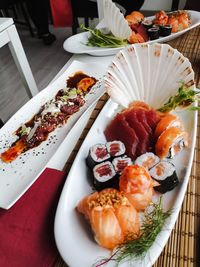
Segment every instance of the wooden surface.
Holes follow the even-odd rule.
[[[198,125],[197,138],[193,166],[187,190],[179,216],[171,235],[162,253],[155,264],[152,266],[157,267],[193,267],[200,266],[200,247],[199,243],[200,239],[200,170],[200,122]],[[186,57],[190,60],[195,73],[196,86],[200,87],[200,26],[190,31],[184,35],[172,41],[168,42],[172,47],[177,49]],[[98,114],[108,98],[105,94],[99,101],[86,126],[65,167],[67,173],[70,169],[71,165],[86,135]],[[67,266],[60,257],[56,263],[56,267],[65,267]],[[76,266],[79,267],[90,267],[88,266]],[[200,116],[199,114],[198,122],[200,121]]]

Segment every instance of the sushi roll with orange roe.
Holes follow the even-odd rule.
[[[171,127],[175,127],[179,128],[183,130],[184,127],[182,121],[179,119],[180,118],[174,115],[175,114],[167,113],[158,123],[155,130],[155,138],[157,139],[167,128]]]
[[[156,143],[155,147],[155,151],[157,156],[162,159],[165,158],[172,158],[185,147],[189,146],[188,145],[188,135],[185,131],[180,128],[176,127],[169,127],[171,128],[167,128],[159,137]]]
[[[153,188],[157,183],[153,181],[149,173],[146,168],[143,167],[138,165],[131,165],[129,166],[128,166],[124,169],[120,178],[119,187],[121,192],[123,192],[130,202],[138,211],[143,210],[151,203],[153,194]]]

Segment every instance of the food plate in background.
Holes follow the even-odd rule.
[[[106,142],[104,131],[108,124],[123,107],[127,107],[133,100],[144,101],[152,107],[156,109],[162,106],[172,96],[176,95],[181,81],[189,88],[194,89],[194,73],[191,67],[191,63],[179,52],[166,44],[143,45],[137,44],[122,50],[115,56],[109,68],[105,77],[105,87],[113,100],[109,100],[99,115],[85,139],[79,151],[68,176],[61,195],[58,206],[55,219],[55,238],[58,249],[62,257],[68,265],[72,267],[81,266],[94,266],[99,259],[105,259],[111,257],[111,252],[99,246],[95,241],[89,225],[82,214],[78,213],[76,209],[78,203],[84,197],[93,192],[89,178],[89,172],[86,164],[86,160],[90,148],[94,145]],[[196,138],[197,124],[197,111],[180,110],[173,113],[179,116],[189,137],[189,146],[181,151],[174,159],[170,160],[174,165],[180,182],[176,188],[163,195],[163,209],[172,211],[163,228],[144,258],[123,263],[119,266],[150,267],[155,262],[165,245],[177,218],[183,201],[190,175],[193,159]],[[115,266],[115,262],[111,261],[105,266]]]
[[[10,163],[4,163],[0,158],[0,207],[7,209],[11,207],[19,198],[33,183],[44,169],[49,161],[66,138],[72,128],[87,109],[97,101],[100,96],[104,93],[104,88],[100,80],[85,97],[86,103],[81,107],[79,111],[70,117],[66,123],[61,127],[56,128],[53,132],[50,133],[46,141],[43,141],[40,145],[21,154],[20,156]],[[94,63],[88,64],[77,61],[73,61],[66,71],[57,79],[28,102],[17,112],[12,117],[0,130],[0,153],[6,150],[9,145],[12,144],[16,137],[13,133],[24,123],[30,120],[40,109],[42,105],[54,97],[58,91],[66,86],[66,81],[68,77],[78,71],[82,71],[89,75],[99,79],[101,79],[105,73],[105,67],[101,65],[93,64]]]
[[[65,50],[71,53],[80,54],[86,53],[95,56],[104,56],[111,55],[115,54],[123,48],[123,47],[112,48],[108,48],[92,47],[86,45],[88,39],[89,33],[87,32],[84,32],[77,34],[70,37],[64,42],[63,47]],[[158,39],[146,42],[149,43],[149,44],[159,42],[159,43],[164,42],[166,42],[174,39],[185,33],[190,30],[200,25],[200,12],[190,10],[188,11],[191,17],[191,23],[190,27],[181,31],[176,33],[172,33],[171,35],[165,37],[161,37]],[[144,18],[150,20],[154,18],[154,16],[150,16],[152,17],[148,17]],[[101,27],[106,27],[106,25],[102,23],[101,22]]]
[[[79,151],[68,176],[61,195],[56,213],[55,224],[55,237],[57,246],[60,253],[65,262],[71,267],[82,266],[94,266],[98,259],[103,258],[107,258],[111,255],[109,251],[99,246],[95,241],[91,230],[83,215],[78,213],[76,210],[76,206],[81,199],[93,191],[88,181],[88,170],[85,161],[90,147],[95,144],[101,143],[105,143],[105,137],[103,131],[113,117],[119,109],[118,105],[110,100],[105,106],[101,112],[83,143]],[[190,142],[190,147],[181,152],[173,161],[176,167],[177,174],[181,183],[172,191],[163,196],[164,209],[172,209],[173,211],[169,219],[164,227],[165,230],[161,231],[156,240],[144,259],[137,262],[133,262],[131,266],[138,267],[142,266],[149,267],[156,261],[168,239],[178,215],[186,191],[192,165],[195,144],[197,123],[197,113],[185,111],[178,114],[184,122],[185,128],[189,135]],[[119,266],[130,266],[130,262],[127,262]],[[105,266],[116,266],[111,262]]]

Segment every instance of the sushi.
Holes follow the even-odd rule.
[[[116,176],[116,172],[111,162],[109,161],[105,161],[105,162],[98,164],[93,168],[93,175],[94,181],[93,179],[94,186],[96,190],[101,190],[105,188],[112,187],[118,187],[119,181],[118,177]]]
[[[149,40],[154,40],[159,39],[159,27],[153,27],[147,30],[149,38],[151,39]]]
[[[125,153],[125,149],[126,151],[125,145],[120,141],[110,141],[112,142],[107,142],[106,145],[107,150],[111,157],[115,157],[124,155]]]
[[[186,132],[179,128],[175,127],[169,127],[171,128],[167,128],[159,137],[156,143],[155,147],[155,151],[157,156],[162,159],[165,158],[172,158],[185,147],[189,146],[188,145],[188,135]]]
[[[109,159],[110,157],[110,155],[107,150],[106,145],[102,144],[94,144],[89,150],[88,156],[87,156],[86,160],[87,166],[91,169],[96,165],[100,163]]]
[[[146,152],[148,153],[143,154],[136,159],[135,162],[136,165],[142,166],[146,168],[148,170],[150,169],[160,161],[159,157],[155,155],[155,154],[151,152]]]
[[[149,172],[144,167],[137,165],[131,165],[126,167],[123,171],[121,177],[120,175],[119,188],[121,192],[123,192],[133,206],[139,211],[143,211],[149,205],[152,200],[153,192],[153,180],[150,176]]]
[[[115,189],[109,188],[96,192],[83,198],[78,204],[77,208],[78,212],[82,213],[85,217],[89,221],[96,240],[99,245],[103,247],[111,250],[115,248],[126,240],[127,236],[130,238],[130,236],[135,239],[138,238],[140,226],[138,212],[134,207],[124,195],[124,194]]]
[[[112,163],[116,172],[116,173],[120,175],[126,166],[128,166],[132,164],[132,162],[131,158],[127,157],[128,156],[125,156],[121,157],[117,157],[113,159]]]
[[[179,117],[175,116],[174,114],[168,113],[158,122],[158,123],[155,130],[155,138],[157,139],[162,133],[163,132],[168,128],[171,127],[176,127],[182,129],[184,128],[183,124]]]
[[[179,184],[179,181],[176,172],[175,167],[171,162],[167,161],[161,161],[153,167],[149,172],[152,178],[156,180],[159,184],[159,185],[154,187],[155,190],[161,193],[165,193],[172,190],[173,189]]]
[[[160,28],[160,36],[165,37],[165,36],[169,36],[171,34],[172,30],[172,26],[169,24],[165,25],[161,25]]]

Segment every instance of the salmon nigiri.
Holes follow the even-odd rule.
[[[145,210],[145,209],[150,203],[152,201],[153,191],[154,182],[150,176],[148,172],[144,167],[137,165],[131,165],[129,166],[128,166],[124,169],[120,178],[119,187],[120,187],[120,191],[124,192],[125,195],[134,207],[138,210]]]
[[[176,154],[182,150],[182,148],[187,147],[188,145],[188,134],[183,130],[179,128],[175,127],[169,127],[171,128],[167,128],[159,137],[156,143],[155,148],[156,155],[161,158],[161,159],[166,157],[171,158],[173,158]]]
[[[163,132],[168,128],[171,127],[176,127],[182,129],[184,128],[183,124],[179,117],[175,116],[174,114],[168,113],[158,122],[158,123],[155,130],[155,138],[158,138],[162,133]]]
[[[122,243],[126,240],[127,236],[133,236],[138,237],[139,233],[139,221],[138,214],[135,208],[124,195],[124,194],[115,189],[108,188],[98,192],[96,192],[82,199],[79,203],[77,208],[79,212],[83,213],[87,219],[89,219],[91,226],[95,236],[95,239],[99,245],[108,249],[113,249]]]

